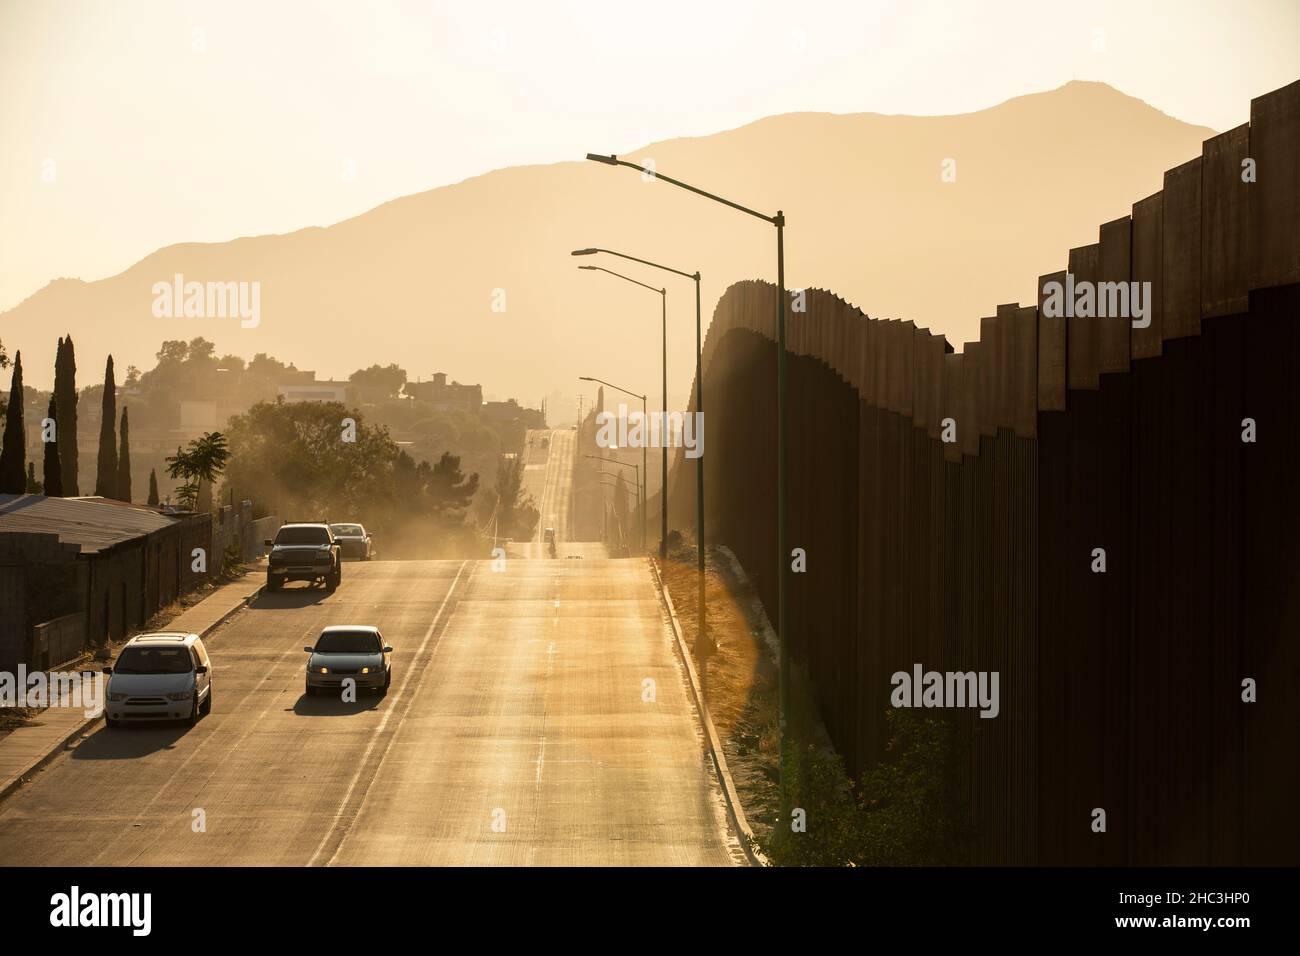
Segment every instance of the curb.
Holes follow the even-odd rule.
[[[4,800],[30,779],[32,775],[46,765],[65,749],[69,743],[103,719],[102,708],[101,713],[93,717],[87,718],[73,729],[69,734],[58,741],[52,748],[21,771],[0,789],[0,801]],[[237,612],[245,608],[260,596],[265,588],[264,583],[200,632],[196,632],[200,638],[204,638]]]
[[[767,867],[772,865],[766,856],[753,845],[754,835],[749,825],[727,765],[722,745],[711,719],[702,702],[696,670],[686,645],[672,600],[660,574],[656,559],[649,556],[648,562],[661,599],[668,612],[676,647],[685,667],[692,696],[702,723],[709,750],[724,796],[730,820],[740,839],[741,847],[752,866]]]

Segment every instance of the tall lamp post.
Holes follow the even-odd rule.
[[[621,485],[624,489],[626,485],[621,482],[622,475],[618,473],[611,473],[600,469],[599,474],[602,480],[602,484],[610,485],[616,489]],[[634,463],[628,464],[609,459],[588,455],[587,457],[622,467],[629,467],[638,468]],[[628,549],[630,554],[630,546]]]
[[[663,181],[766,222],[775,227],[778,277],[777,336],[778,469],[777,502],[778,595],[777,630],[779,649],[779,725],[781,737],[782,818],[787,817],[790,779],[786,751],[790,690],[786,592],[789,569],[789,555],[786,538],[787,495],[786,434],[786,356],[785,333],[787,307],[784,272],[784,236],[785,218],[782,210],[770,216],[632,162],[620,159],[615,155],[587,153],[586,159],[607,165],[628,167],[656,180]]]
[[[662,365],[663,417],[661,428],[667,423],[666,328],[666,289],[654,287],[604,267],[582,265],[580,269],[590,271],[602,271],[661,295],[662,309]],[[661,531],[660,558],[665,560],[667,551],[668,521],[667,515],[668,510],[667,459],[666,449],[662,457],[661,500],[662,526]]]
[[[644,491],[643,478],[640,468],[635,462],[629,463],[624,463],[617,460],[589,454],[583,457],[595,460],[622,468],[631,467],[635,470],[639,507],[641,511],[642,524],[641,545],[644,552],[645,540],[645,530]],[[608,472],[601,471],[601,475],[608,475]]]
[[[696,655],[701,664],[701,682],[707,687],[707,660],[713,649],[706,631],[705,568],[705,466],[702,454],[696,461],[697,483],[697,622]],[[694,281],[696,314],[695,320],[696,342],[696,412],[703,418],[702,345],[700,272],[689,273],[655,262],[605,248],[586,248],[573,251],[572,256],[585,256],[603,253],[632,261],[668,272]],[[706,692],[701,696],[708,698]]]
[[[625,484],[617,480],[622,476],[613,475],[607,472],[602,471],[600,474],[602,486],[609,487],[611,491],[615,491],[620,487],[626,488]],[[606,537],[609,537],[608,530],[608,522],[606,522]],[[602,494],[602,508],[604,512],[604,503]]]
[[[641,511],[641,549],[644,553],[647,548],[646,485],[648,481],[647,450],[647,442],[642,441],[643,459],[641,474],[641,499],[640,503]],[[648,426],[647,403],[647,395],[633,392],[598,378],[587,376],[580,376],[578,380],[598,383],[634,398],[639,398],[643,406],[643,428]]]

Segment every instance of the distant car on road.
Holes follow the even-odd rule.
[[[312,696],[319,690],[340,690],[347,679],[355,680],[356,689],[370,689],[382,694],[387,692],[392,680],[391,646],[386,645],[378,629],[372,626],[352,625],[327,626],[321,633],[314,647],[306,646],[303,651],[309,654],[306,667],[305,693]]]
[[[274,540],[266,540],[265,544],[271,549],[268,561],[267,589],[272,592],[278,591],[285,582],[293,580],[320,581],[331,594],[341,584],[341,548],[326,523],[292,523],[281,526]]]
[[[362,525],[354,523],[330,524],[330,530],[340,545],[342,557],[352,557],[365,561],[370,560],[373,552],[372,537]]]
[[[119,653],[115,665],[103,668],[107,679],[105,710],[106,723],[111,728],[138,721],[188,719],[193,725],[212,708],[212,667],[202,640],[194,633],[161,632],[140,635],[130,640]]]

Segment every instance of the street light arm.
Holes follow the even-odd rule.
[[[659,294],[666,295],[666,290],[661,288],[657,288],[612,270],[597,266],[579,266],[579,269],[593,271],[602,271],[620,278]]]
[[[623,166],[637,170],[656,179],[667,182],[745,213],[777,226],[783,218],[779,212],[777,216],[769,216],[711,193],[626,160],[620,160],[617,156],[588,153],[586,159],[610,165]]]
[[[584,457],[598,460],[603,463],[613,465],[619,467],[633,467],[639,474],[639,466],[634,463],[626,463],[596,455],[587,454]]]
[[[647,402],[647,396],[643,394],[639,394],[620,387],[611,383],[598,378],[587,376],[580,376],[578,380],[595,382],[642,401]]]
[[[598,253],[605,253],[666,271],[692,280],[699,281],[700,273],[689,273],[616,251],[598,247],[589,249],[575,250],[570,254],[574,256],[587,255]]]

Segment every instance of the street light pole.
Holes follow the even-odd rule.
[[[705,467],[702,453],[696,460],[697,486],[697,622],[696,655],[700,665],[701,682],[703,686],[702,697],[707,699],[707,660],[714,650],[707,632],[707,620],[705,590],[706,541],[705,524]],[[583,256],[602,253],[633,261],[693,280],[695,285],[696,379],[696,412],[700,415],[701,429],[703,420],[702,335],[700,272],[689,273],[648,260],[613,250],[598,247],[575,250],[570,255]],[[666,471],[666,453],[665,449],[665,475]]]
[[[781,737],[781,775],[782,819],[788,819],[791,777],[787,763],[787,736],[790,706],[790,664],[786,591],[789,568],[786,533],[787,508],[786,433],[786,367],[785,328],[788,303],[785,289],[784,268],[784,236],[785,218],[782,210],[770,216],[632,162],[620,159],[615,155],[588,153],[586,159],[604,164],[632,168],[653,179],[666,182],[771,224],[777,231],[778,300],[777,307],[777,402],[778,406],[777,561],[778,587],[777,632],[779,651],[779,725]]]
[[[636,476],[638,496],[640,502],[643,491],[643,478],[639,467],[635,462],[627,463],[597,455],[586,454],[584,458],[594,459],[601,462],[623,468],[632,467]],[[642,505],[642,525],[643,529],[642,538],[642,550],[644,550],[644,510]],[[610,473],[604,471],[600,471],[600,475],[609,475]]]
[[[661,446],[662,444],[662,432],[666,425],[668,418],[667,399],[666,350],[666,288],[656,288],[604,267],[583,265],[579,269],[591,271],[602,271],[644,288],[660,294],[662,303],[662,325],[663,345],[662,350],[663,372],[663,413],[661,421]],[[662,457],[661,502],[662,524],[660,548],[661,561],[667,556],[668,517],[667,455],[661,447]]]
[[[603,471],[599,473],[602,485],[616,491],[620,485],[617,479],[619,477]],[[602,494],[602,513],[605,514],[603,496]],[[608,523],[606,523],[606,529],[605,533],[608,538]]]
[[[648,472],[647,441],[642,441],[643,460],[640,472],[641,479],[639,491],[640,497],[641,523],[641,550],[645,553],[647,545],[646,488],[648,480]],[[580,376],[579,380],[598,383],[634,398],[641,399],[643,406],[643,417],[642,421],[643,429],[648,428],[647,395],[633,392],[598,378],[587,376]]]

